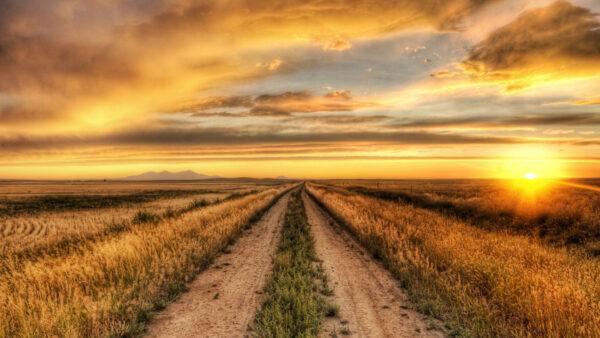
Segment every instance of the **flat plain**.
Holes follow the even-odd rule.
[[[370,337],[456,336],[473,337],[506,336],[597,336],[600,332],[600,203],[599,180],[554,182],[548,181],[453,180],[423,181],[339,180],[305,182],[284,180],[209,180],[184,182],[6,182],[0,184],[0,303],[0,336],[130,336],[173,337],[196,336],[332,337],[339,336]]]

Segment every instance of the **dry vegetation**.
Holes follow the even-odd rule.
[[[154,181],[150,182],[128,181],[79,181],[65,182],[43,181],[0,181],[0,201],[5,200],[11,200],[21,197],[30,197],[47,195],[60,196],[67,196],[78,195],[82,196],[99,195],[129,195],[155,191],[173,191],[216,190],[224,192],[235,190],[246,189],[251,190],[268,188],[281,183],[273,180],[268,181],[264,180],[243,180],[233,181],[213,180],[191,181]]]
[[[44,231],[31,232],[46,246],[44,250],[31,250],[25,255],[3,255],[0,264],[0,325],[0,336],[119,336],[140,333],[154,311],[185,289],[185,283],[207,266],[214,256],[236,237],[243,228],[252,222],[290,186],[237,185],[238,194],[229,187],[220,190],[217,186],[210,187],[211,195],[190,195],[141,203],[130,203],[114,208],[104,208],[88,210],[47,212],[35,215],[18,215],[16,219],[4,218],[1,229],[6,229],[7,220],[19,225],[18,220],[32,220],[30,227],[39,224],[50,224],[58,235],[48,239]],[[65,241],[65,234],[71,235],[72,227],[92,232]],[[16,240],[9,246],[8,252],[15,252]],[[98,215],[97,220],[89,219],[91,215]],[[111,221],[112,213],[116,222]]]
[[[505,181],[491,180],[472,180],[456,181],[443,180],[439,181],[370,181],[334,182],[353,191],[389,200],[399,200],[412,205],[459,218],[479,227],[491,230],[506,230],[514,234],[521,234],[535,237],[546,243],[583,248],[594,255],[600,255],[600,192],[573,187],[550,181],[537,180],[533,182],[526,180]],[[580,181],[566,181],[566,183],[584,184],[594,188],[600,188],[600,180],[582,180]]]
[[[309,183],[306,190],[356,236],[358,240],[398,278],[418,310],[444,320],[456,336],[600,336],[600,211],[600,193],[551,184],[540,189],[499,184],[493,181],[348,181],[331,181],[326,184]],[[122,183],[122,191],[114,184],[76,184],[70,191],[68,185],[0,184],[0,336],[124,336],[140,334],[153,313],[185,289],[185,285],[282,194],[293,186],[267,183],[192,183],[186,190],[184,185]],[[314,254],[303,208],[296,193],[289,207],[273,276],[267,288],[267,298],[258,318],[257,334],[268,335],[285,332],[315,334],[325,308],[318,294],[319,269],[314,266]]]
[[[545,244],[528,235],[518,235],[505,231],[506,227],[495,229],[485,229],[454,213],[429,207],[420,207],[401,198],[392,200],[377,198],[339,187],[309,184],[308,191],[359,239],[376,257],[381,259],[406,289],[419,310],[443,319],[452,329],[454,334],[466,336],[517,336],[596,337],[600,335],[600,261],[579,251]],[[481,200],[472,203],[486,203]]]
[[[200,201],[207,204],[229,197],[229,193],[216,193],[196,194],[186,197],[167,198],[145,203],[130,203],[126,206],[109,208],[96,208],[89,210],[75,210],[21,214],[17,216],[0,218],[1,229],[0,234],[0,253],[4,255],[42,246],[46,247],[61,240],[85,237],[112,226],[119,225],[125,226],[135,220],[137,215],[147,213],[159,216],[180,210]]]
[[[225,199],[234,198],[268,189],[273,184],[237,183],[206,183],[190,182],[187,190],[182,182],[171,183],[170,187],[163,182],[131,183],[127,182],[89,183],[68,184],[51,183],[47,185],[17,182],[0,184],[0,244],[0,261],[22,255],[38,255],[40,251],[48,253],[54,251],[63,252],[78,246],[83,241],[124,231],[139,223],[171,217]],[[116,189],[121,183],[122,191]],[[69,193],[69,186],[74,190]]]

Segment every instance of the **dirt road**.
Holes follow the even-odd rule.
[[[246,330],[252,323],[256,310],[260,306],[262,299],[262,292],[267,278],[272,268],[272,257],[275,253],[289,197],[289,192],[279,200],[262,218],[233,245],[229,247],[232,252],[219,256],[210,268],[199,275],[189,286],[189,291],[157,315],[147,331],[148,337],[242,337],[247,334],[252,334]]]
[[[345,231],[303,191],[303,199],[315,244],[317,255],[321,259],[329,280],[329,286],[335,293],[330,299],[340,307],[339,318],[328,319],[324,323],[324,329],[321,336],[326,338],[335,330],[342,337],[341,330],[348,329],[352,337],[444,337],[440,323],[426,318],[422,315],[409,309],[409,304],[404,293],[388,271],[375,261],[371,257],[350,234]]]

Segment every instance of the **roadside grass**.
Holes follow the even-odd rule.
[[[449,327],[453,336],[476,337],[596,337],[600,336],[600,283],[600,262],[595,258],[573,255],[567,250],[544,245],[527,237],[485,230],[463,222],[459,219],[397,201],[389,201],[351,192],[345,189],[308,184],[307,192],[341,224],[348,228],[373,256],[379,258],[407,291],[412,302],[420,312],[443,320]]]
[[[314,245],[301,196],[301,189],[297,189],[291,196],[285,218],[277,253],[274,262],[273,273],[266,285],[265,299],[261,309],[257,314],[255,321],[257,325],[256,332],[259,337],[316,337],[320,329],[323,316],[330,313],[337,314],[339,307],[326,303],[319,290],[328,290],[326,279],[323,269],[318,264]]]
[[[0,337],[85,336],[135,336],[141,334],[155,311],[160,309],[186,289],[186,284],[198,273],[207,268],[213,260],[255,217],[274,204],[288,189],[281,187],[211,205],[170,218],[161,218],[157,223],[147,227],[134,227],[106,240],[86,244],[62,257],[41,257],[35,261],[28,261],[17,267],[9,267],[0,274],[0,331]]]

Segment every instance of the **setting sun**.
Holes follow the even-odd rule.
[[[537,178],[537,175],[534,173],[530,172],[524,175],[524,176],[526,179],[533,180]]]

